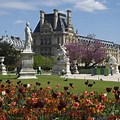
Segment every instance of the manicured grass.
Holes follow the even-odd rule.
[[[60,78],[62,77],[55,75],[57,76],[53,75],[38,75],[38,77],[37,75],[38,79],[29,79],[29,80],[27,79],[21,80],[23,84],[30,84],[35,85],[36,82],[40,82],[41,83],[40,87],[44,88],[49,85],[49,86],[53,88],[52,89],[56,90],[55,89],[59,91],[63,91],[65,86],[68,86],[69,88],[68,90],[72,93],[80,94],[81,93],[84,91],[94,91],[99,93],[103,92],[104,94],[106,91],[106,87],[111,87],[113,91],[113,87],[116,86],[120,86],[120,82],[116,82],[104,81],[92,80],[88,80],[90,84],[91,83],[94,85],[91,87],[87,87],[89,86],[85,85],[86,80],[78,79],[67,79],[67,81],[65,81],[65,78]],[[17,84],[18,81],[21,81],[17,79],[15,75],[10,75],[8,76],[0,76],[0,79],[4,80],[3,81],[8,79],[13,80],[14,84]],[[68,85],[71,83],[73,83],[74,87],[75,88],[72,88]],[[59,86],[61,87],[56,87],[57,84],[61,85]],[[112,93],[110,93],[110,96],[112,96]],[[47,83],[50,82],[50,84]],[[95,83],[95,84],[93,83],[94,81]]]

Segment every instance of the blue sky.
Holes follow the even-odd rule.
[[[79,35],[86,36],[90,34],[95,34],[96,38],[114,42],[120,44],[120,0],[0,0],[0,36],[4,35],[8,34],[6,35],[12,36],[10,35],[21,37],[19,38],[24,39],[24,30],[26,22],[29,22],[32,30],[34,30],[39,20],[39,11],[42,10],[46,13],[53,13],[53,9],[56,9],[60,12],[66,13],[67,8],[68,9],[72,10],[72,23],[75,29],[79,29],[78,30]]]

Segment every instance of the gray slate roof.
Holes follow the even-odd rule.
[[[58,19],[57,26],[55,30],[53,29],[53,31],[61,31],[65,30],[66,31],[67,30],[67,26],[66,15],[62,13],[58,13]],[[54,13],[52,14],[45,14],[45,21],[50,24],[51,24],[52,28],[53,28],[54,20]],[[34,31],[34,33],[39,32],[40,32],[40,21],[39,21]]]
[[[7,36],[3,36],[0,38],[0,42],[6,42],[12,45],[13,45],[14,48],[20,50],[22,50],[24,47],[24,41],[22,40],[18,37],[10,36],[10,37],[6,35]]]

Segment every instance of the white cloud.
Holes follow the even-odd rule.
[[[73,8],[77,9],[81,11],[92,12],[96,10],[106,10],[107,8],[106,4],[105,6],[106,1],[105,0],[101,0],[101,2],[98,0],[61,0],[65,3],[68,3],[72,5],[73,7]]]
[[[10,1],[6,0],[1,0],[0,7],[1,8],[15,9],[18,10],[16,9],[23,10],[34,10],[39,8],[40,10],[40,7],[59,7],[60,4],[62,6],[63,5],[67,7],[69,7],[70,5],[71,9],[76,8],[76,9],[88,12],[92,12],[96,10],[104,10],[108,8],[105,5],[105,0],[100,0],[102,1],[98,0],[55,0],[57,1],[53,0],[31,0],[27,1],[23,0],[8,0]]]
[[[106,10],[107,8],[103,3],[96,0],[82,0],[79,2],[75,3],[75,8],[79,9],[80,10],[88,12],[92,12],[96,10]]]
[[[14,22],[18,24],[24,23],[26,22],[22,20],[18,20]]]
[[[27,10],[33,10],[36,8],[30,3],[25,2],[21,2],[9,1],[10,2],[6,1],[8,2],[4,1],[0,3],[0,8],[2,8],[6,9],[4,8],[13,9]]]
[[[61,1],[57,0],[59,1],[49,0],[38,0],[34,1],[36,0],[31,0],[27,1],[21,0],[15,1],[17,0],[8,0],[10,1],[6,0],[2,0],[0,4],[0,8],[2,8],[7,9],[5,8],[9,9],[13,9],[26,10],[34,10],[39,7],[41,6],[52,7],[59,6],[57,5],[61,4]]]

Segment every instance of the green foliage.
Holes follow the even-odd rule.
[[[20,55],[20,51],[18,51],[11,45],[5,42],[4,43],[0,43],[0,56],[4,56],[5,58],[4,64],[6,65],[7,69],[11,71],[12,70],[19,64]]]
[[[34,68],[38,68],[40,65],[43,69],[48,70],[50,70],[52,67],[54,60],[54,58],[52,57],[47,57],[40,55],[35,55],[34,58]]]

